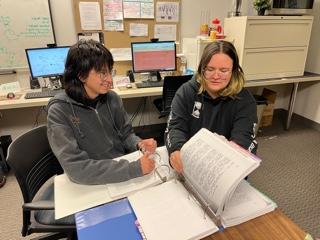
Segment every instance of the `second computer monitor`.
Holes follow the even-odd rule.
[[[174,41],[159,41],[157,42],[132,42],[131,45],[132,59],[133,71],[136,73],[151,72],[151,77],[156,75],[159,81],[159,71],[172,71],[176,70],[176,47]]]
[[[66,58],[70,47],[55,47],[51,48],[37,48],[25,49],[32,78],[45,77],[57,77],[63,75],[64,71]]]

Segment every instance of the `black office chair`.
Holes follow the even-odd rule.
[[[35,233],[49,233],[39,239],[58,239],[67,237],[72,240],[76,234],[74,215],[58,220],[54,220],[54,198],[53,183],[49,184],[50,182],[46,183],[50,178],[57,174],[62,174],[63,170],[58,161],[52,152],[47,139],[47,130],[46,126],[39,126],[23,134],[13,141],[8,149],[7,162],[14,173],[21,190],[23,196],[24,202],[22,206],[23,212],[23,219],[22,236],[26,236]]]
[[[155,106],[158,110],[160,113],[159,119],[166,116],[170,114],[171,109],[171,104],[176,92],[182,84],[183,84],[191,79],[193,75],[182,75],[180,76],[168,76],[164,77],[163,90],[162,94],[162,98],[155,99],[153,102]]]

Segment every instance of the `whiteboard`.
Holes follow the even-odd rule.
[[[28,67],[25,51],[26,48],[46,47],[47,44],[51,44],[55,42],[51,20],[48,0],[0,0],[0,69],[9,69],[24,68]]]

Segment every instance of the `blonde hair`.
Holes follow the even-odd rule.
[[[233,98],[243,89],[245,81],[243,70],[239,64],[239,59],[235,48],[232,43],[222,40],[218,40],[220,41],[215,41],[207,45],[204,50],[199,64],[196,76],[197,81],[201,84],[198,92],[199,94],[203,93],[206,89],[206,84],[204,75],[204,71],[207,65],[210,61],[213,55],[220,53],[228,55],[233,61],[232,73],[230,81],[227,87],[218,92],[218,96],[229,97]]]

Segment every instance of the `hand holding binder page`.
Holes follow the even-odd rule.
[[[154,139],[141,139],[135,135],[130,121],[120,98],[112,89],[113,58],[111,53],[100,43],[93,40],[81,40],[71,47],[68,53],[65,65],[64,80],[65,92],[57,95],[51,99],[48,105],[48,115],[47,119],[48,137],[51,148],[70,180],[77,183],[92,185],[122,182],[145,175],[152,172],[156,164],[150,157],[155,151],[157,144]],[[133,161],[129,161],[123,157],[118,161],[113,159],[135,151],[139,147],[144,149],[146,153]]]
[[[257,145],[255,138],[254,130],[257,126],[257,120],[256,103],[250,92],[244,88],[244,74],[239,64],[239,60],[234,46],[229,42],[221,40],[208,44],[204,50],[197,72],[190,81],[184,84],[177,92],[173,100],[165,138],[167,147],[170,155],[170,163],[180,174],[183,170],[180,154],[181,147],[197,132],[202,128],[204,128],[223,136],[229,140],[233,141],[251,152],[255,153]]]

